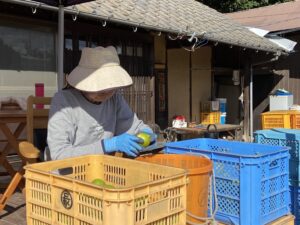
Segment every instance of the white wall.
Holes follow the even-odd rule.
[[[203,47],[193,52],[192,53],[192,108],[192,121],[200,122],[200,103],[203,102],[210,100],[211,96],[211,59],[212,55],[210,47]]]
[[[189,116],[189,52],[181,49],[170,49],[167,54],[168,64],[168,119],[170,125],[173,115],[184,115],[187,119]]]
[[[200,102],[209,100],[211,95],[211,58],[212,56],[210,47],[203,47],[192,53],[190,62],[190,52],[183,49],[169,49],[167,55],[168,53],[168,105],[169,103],[168,112],[169,124],[171,124],[172,117],[179,114],[185,116],[188,121],[194,121],[199,122],[200,118]],[[189,119],[190,115],[190,64],[191,62],[191,87],[192,97],[191,101],[192,105],[192,116],[191,120]]]
[[[35,83],[44,83],[44,88],[45,96],[53,96],[57,89],[57,76],[56,72],[31,71],[26,71],[4,70],[0,70],[0,97],[14,96],[27,98],[30,95],[35,95]]]

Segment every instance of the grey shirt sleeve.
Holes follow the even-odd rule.
[[[99,139],[92,143],[90,143],[84,146],[74,146],[73,143],[76,130],[76,123],[74,123],[72,116],[72,108],[66,101],[63,95],[58,92],[52,99],[51,107],[49,115],[48,130],[47,140],[50,151],[51,160],[55,160],[73,157],[84,155],[93,154],[103,154],[103,148],[102,150],[101,140]]]

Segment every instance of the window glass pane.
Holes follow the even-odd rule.
[[[143,56],[143,51],[142,47],[137,47],[136,50],[136,56],[141,57]]]
[[[55,49],[54,34],[45,31],[19,27],[15,26],[6,26],[0,24],[0,57],[1,55],[0,66],[2,68],[6,68],[26,70],[46,70],[55,71],[56,66],[55,63]]]
[[[86,47],[87,47],[87,44],[85,40],[79,40],[79,50],[81,50]]]
[[[17,19],[13,22],[7,19],[1,19],[0,24],[0,97],[5,96],[15,96],[26,97],[29,95],[35,95],[35,83],[43,83],[45,88],[45,96],[52,96],[57,89],[56,55],[55,31],[53,28],[29,23],[22,21],[18,22]]]
[[[115,46],[116,48],[116,52],[117,50],[118,55],[122,55],[122,44],[119,44]]]
[[[133,56],[133,47],[131,46],[126,46],[126,55],[129,56]]]
[[[97,47],[98,46],[97,42],[93,41],[90,43],[90,47],[93,48]]]
[[[66,38],[65,41],[65,49],[68,50],[73,50],[73,42],[71,38]]]

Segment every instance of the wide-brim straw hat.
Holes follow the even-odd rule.
[[[112,46],[108,46],[110,47],[83,48],[81,57],[80,61],[78,65],[67,77],[67,81],[70,85],[79,90],[84,91],[91,92],[95,92],[109,90],[117,88],[126,87],[132,85],[132,79],[128,73],[121,67],[118,55],[116,49]]]

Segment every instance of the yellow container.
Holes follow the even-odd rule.
[[[190,212],[187,216],[188,225],[189,224],[197,223],[204,224],[205,221],[201,219],[195,219],[198,217],[207,217],[208,205],[209,184],[211,175],[212,174],[213,164],[211,160],[203,157],[191,155],[167,154],[157,154],[153,155],[149,155],[138,157],[137,160],[154,163],[162,165],[166,165],[185,169],[188,171],[189,183],[187,187],[187,212]],[[194,217],[190,216],[189,215],[194,215]]]
[[[294,129],[300,129],[300,112],[298,111],[292,111],[291,116],[291,128]]]
[[[91,155],[49,162],[32,164],[25,167],[26,171],[26,203],[27,225],[41,224],[46,225],[101,225],[118,225],[122,224],[131,225],[161,224],[176,225],[181,225],[186,223],[186,198],[187,172],[183,169],[170,167],[110,156],[102,155]],[[108,184],[115,186],[112,188],[105,188],[91,183],[95,178],[100,178]]]
[[[221,112],[201,112],[200,115],[200,123],[203,124],[216,124],[220,123]]]
[[[288,129],[292,128],[291,125],[291,112],[286,110],[280,110],[278,111],[272,111],[266,112],[261,114],[262,125],[262,129],[283,128],[288,128]]]

